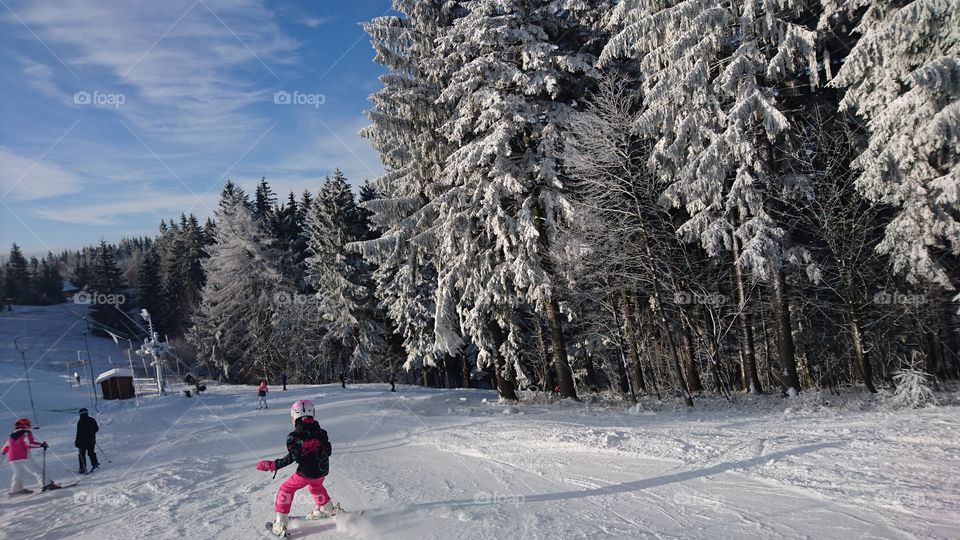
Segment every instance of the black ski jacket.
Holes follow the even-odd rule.
[[[280,469],[294,462],[298,464],[297,472],[304,477],[313,479],[327,476],[329,472],[329,457],[333,451],[328,438],[327,432],[320,427],[313,418],[306,417],[298,420],[294,431],[288,434],[286,445],[288,454],[282,458],[275,460],[276,469]]]
[[[77,431],[74,445],[78,448],[93,448],[96,444],[96,434],[98,431],[98,425],[95,419],[87,415],[81,415],[77,425]]]

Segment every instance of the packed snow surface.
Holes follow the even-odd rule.
[[[94,411],[87,386],[74,387],[56,363],[71,354],[61,349],[45,358],[36,338],[27,356],[40,426],[34,433],[51,445],[46,460],[47,476],[63,483],[76,479],[77,457],[73,445],[77,407],[87,406],[100,424],[101,469],[69,489],[13,498],[0,495],[0,538],[267,538],[263,524],[273,518],[273,498],[281,481],[295,471],[292,465],[273,477],[254,468],[258,460],[282,457],[290,424],[288,408],[295,399],[311,398],[334,447],[327,487],[333,499],[352,512],[332,520],[293,524],[294,538],[408,538],[413,539],[498,538],[959,538],[960,530],[960,415],[953,404],[908,411],[857,398],[831,398],[808,391],[792,401],[772,397],[698,400],[698,407],[688,412],[679,403],[646,401],[635,407],[579,403],[550,403],[534,399],[515,405],[499,404],[491,391],[465,390],[447,391],[401,386],[392,394],[388,385],[270,387],[269,409],[257,411],[255,386],[214,385],[199,399],[178,392],[134,402],[99,402]],[[17,325],[5,314],[0,320],[0,408],[8,430],[16,417],[31,416],[22,362],[6,342]],[[313,507],[305,489],[297,494],[291,514],[304,515]],[[113,341],[99,339],[95,350],[120,354]],[[6,491],[11,469],[3,463],[0,483]],[[33,451],[33,458],[39,465],[43,452]]]

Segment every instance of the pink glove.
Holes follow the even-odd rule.
[[[264,471],[275,472],[276,470],[276,465],[274,461],[270,460],[263,460],[257,463],[256,469],[260,471]]]

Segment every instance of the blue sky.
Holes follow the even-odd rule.
[[[263,174],[278,193],[316,191],[325,176],[339,166],[355,186],[383,172],[377,155],[356,132],[367,123],[363,112],[370,107],[367,96],[378,89],[382,68],[372,61],[373,50],[358,23],[390,12],[390,0],[314,0],[284,1],[250,0],[169,0],[149,2],[86,0],[0,0],[0,139],[0,252],[6,253],[13,242],[36,254],[132,236],[154,235],[160,220],[191,211],[203,219],[212,213],[225,180],[230,179],[250,191]]]

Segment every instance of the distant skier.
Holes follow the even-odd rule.
[[[78,373],[76,372],[75,371],[74,376],[78,387],[81,386],[80,377]]]
[[[340,380],[342,388],[346,389],[346,378],[344,372],[341,372],[340,375]]]
[[[60,487],[52,481],[45,487],[43,476],[36,466],[29,458],[29,450],[33,448],[48,448],[47,442],[36,442],[31,431],[31,421],[25,417],[15,421],[14,431],[7,440],[0,453],[5,454],[13,470],[13,474],[11,484],[10,495],[25,493],[32,493],[32,490],[24,489],[22,480],[23,472],[28,472],[36,478],[41,488],[48,487]]]
[[[285,370],[281,372],[280,378],[281,382],[283,391],[287,391],[287,375],[285,371]]]
[[[99,428],[95,419],[89,416],[86,408],[79,409],[79,419],[77,423],[77,428],[75,440],[75,446],[79,451],[79,474],[87,474],[86,461],[86,457],[89,456],[91,465],[90,473],[99,468],[99,463],[95,452],[96,442],[96,434]]]
[[[316,502],[316,508],[308,515],[306,519],[318,519],[333,516],[341,511],[339,504],[333,505],[323,483],[329,472],[329,460],[332,450],[326,431],[321,428],[315,419],[315,408],[311,400],[299,400],[292,405],[290,413],[295,429],[288,434],[286,441],[287,454],[282,458],[274,460],[263,460],[257,463],[257,470],[274,472],[294,462],[298,464],[297,471],[280,486],[275,501],[276,516],[272,529],[274,534],[281,537],[288,536],[287,526],[290,510],[295,493],[306,486]]]
[[[268,408],[266,397],[268,392],[267,385],[267,381],[262,379],[258,391],[258,410],[262,408]]]
[[[396,382],[396,378],[394,374],[391,374],[391,375],[389,379],[389,383],[391,386],[390,392],[396,392],[395,384]]]

